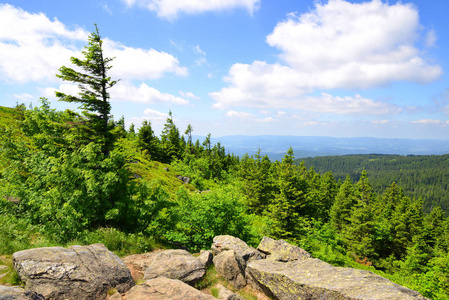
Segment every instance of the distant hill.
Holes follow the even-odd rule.
[[[411,155],[407,156],[395,155],[379,155],[372,154],[368,155],[355,155],[335,156],[313,157],[298,159],[294,162],[298,164],[303,161],[308,169],[312,167],[319,173],[323,173],[331,171],[336,180],[340,180],[344,181],[348,174],[354,183],[359,180],[362,171],[365,169],[368,175],[369,181],[374,189],[378,194],[382,193],[392,182],[395,182],[404,189],[406,195],[413,198],[422,198],[424,211],[429,212],[434,206],[440,206],[447,214],[449,211],[449,154],[445,155],[425,155],[419,156]]]
[[[212,137],[212,143],[220,142],[229,151],[237,155],[241,156],[247,153],[251,155],[257,152],[260,147],[262,154],[267,154],[273,160],[281,160],[290,146],[293,148],[296,158],[355,154],[369,154],[376,153],[380,154],[417,155],[439,155],[449,153],[449,140],[398,139],[393,139],[371,138],[367,137],[359,138],[341,138],[310,136],[280,136],[274,135],[252,136],[235,135],[216,138]],[[194,139],[204,140],[204,137],[199,136],[195,136]]]

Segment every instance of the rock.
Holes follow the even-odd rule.
[[[234,293],[220,284],[217,284],[216,287],[218,290],[218,299],[227,300],[245,300],[242,297]]]
[[[265,258],[265,254],[264,254],[252,247],[248,246],[245,242],[238,238],[232,236],[226,235],[222,235],[214,237],[212,246],[211,248],[215,255],[223,251],[234,250],[236,254],[242,257],[246,262],[254,260],[261,259]]]
[[[20,288],[16,287],[12,287],[4,286],[0,285],[0,299],[3,300],[44,300],[44,297],[34,292],[24,290]]]
[[[240,256],[236,255],[234,250],[227,250],[216,255],[213,260],[217,273],[229,282],[234,288],[239,289],[243,288],[247,283],[244,275],[245,273],[246,263]]]
[[[214,297],[203,293],[198,290],[179,280],[170,279],[165,277],[159,277],[147,281],[134,287],[125,294],[125,299],[128,300],[184,300],[188,299],[207,300],[217,300]]]
[[[250,262],[247,267],[247,273],[251,275],[254,282],[260,288],[268,295],[280,300],[287,299],[368,299],[372,300],[379,299],[412,299],[416,300],[426,299],[417,292],[393,283],[387,279],[368,271],[349,268],[336,267],[317,259],[307,259],[303,260],[296,260],[288,262],[284,262],[269,260],[259,260]]]
[[[294,246],[288,243],[283,240],[275,240],[268,237],[264,237],[260,243],[257,249],[267,255],[268,255],[267,259],[271,259],[279,261],[286,262],[296,260],[302,260],[307,259],[312,257],[309,253],[300,247]]]
[[[210,251],[202,250],[201,249],[200,255],[197,257],[200,262],[204,264],[207,267],[212,264],[213,260],[213,255]]]
[[[105,299],[107,291],[112,288],[116,289],[120,292],[124,292],[131,288],[134,284],[129,270],[120,258],[111,252],[103,244],[95,244],[88,246],[73,246],[68,249],[60,247],[39,248],[20,251],[13,254],[13,265],[20,277],[25,283],[27,289],[43,295],[45,298],[60,299]]]
[[[184,182],[184,184],[185,184],[189,183],[190,179],[191,178],[180,175],[175,176],[180,180]]]
[[[109,300],[123,300],[123,298],[121,294],[118,292],[116,292],[107,299]]]
[[[201,260],[195,257],[186,250],[165,250],[147,254],[147,259],[144,264],[147,268],[144,275],[144,280],[147,280],[163,276],[172,279],[178,279],[186,283],[192,284],[202,278],[206,270],[206,264],[204,260]]]

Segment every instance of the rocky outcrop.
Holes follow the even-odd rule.
[[[159,277],[166,277],[172,279],[178,279],[184,282],[191,284],[199,280],[205,274],[207,261],[210,259],[205,257],[200,259],[195,257],[186,250],[164,250],[145,254],[145,259],[141,259],[142,269],[145,269],[144,280],[147,280]],[[204,255],[210,255],[209,253]]]
[[[221,252],[229,250],[234,250],[237,256],[239,256],[247,262],[254,260],[261,259],[265,258],[265,254],[264,254],[252,247],[248,246],[245,242],[238,238],[228,235],[222,235],[214,237],[211,248],[215,255]]]
[[[103,244],[94,244],[89,246],[73,246],[67,249],[60,247],[39,248],[20,251],[13,254],[13,265],[28,290],[35,292],[42,295],[47,299],[105,299],[108,289],[115,288],[120,292],[124,292],[131,288],[134,284],[129,270],[119,257],[112,253]]]
[[[217,299],[212,296],[205,294],[183,282],[179,280],[175,280],[163,277],[157,277],[159,278],[152,279],[134,287],[125,294],[124,298],[127,300],[183,300],[187,299],[210,300]]]
[[[216,255],[213,260],[217,273],[229,282],[234,288],[239,289],[243,288],[247,284],[244,273],[245,274],[246,263],[240,256],[236,255],[234,250],[227,250]]]
[[[234,293],[220,284],[217,284],[216,287],[218,290],[218,299],[225,300],[245,300],[242,297]]]
[[[282,240],[275,240],[268,237],[263,237],[257,249],[267,255],[267,259],[285,262],[296,260],[302,260],[307,259],[312,257],[308,252],[301,248],[290,244]]]
[[[12,287],[4,286],[0,285],[0,300],[44,300],[44,297],[34,292],[24,290],[20,288],[16,287]]]
[[[271,260],[260,260],[251,262],[247,267],[247,274],[252,275],[253,282],[267,294],[277,299],[368,299],[372,300],[379,299],[412,299],[416,300],[426,299],[417,292],[393,283],[389,280],[368,271],[349,268],[334,267],[331,265],[320,260],[312,259],[296,260],[288,262],[283,262]]]
[[[273,299],[402,299],[421,300],[426,299],[417,292],[401,286],[371,272],[349,268],[335,267],[318,259],[311,258],[309,253],[282,240],[274,240],[265,236],[256,250],[239,239],[231,236],[219,236],[214,239],[211,251],[202,251],[197,258],[184,250],[167,250],[129,256],[124,259],[129,268],[147,281],[134,287],[130,271],[122,261],[100,244],[85,246],[73,246],[68,249],[56,247],[32,249],[14,253],[13,258],[14,267],[26,285],[26,290],[13,287],[0,287],[0,300],[10,299],[25,300],[59,299],[106,299],[106,293],[114,288],[117,292],[109,297],[110,300],[158,299],[200,299],[211,300],[215,298],[199,291],[189,285],[200,279],[205,273],[207,265],[213,262],[218,273],[236,289],[245,288],[251,290],[255,288],[261,299],[266,295]],[[243,298],[217,284],[219,299],[240,300]]]

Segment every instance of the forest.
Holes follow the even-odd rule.
[[[405,156],[399,155],[368,154],[370,155],[355,155],[311,157],[295,160],[295,164],[304,163],[307,168],[314,168],[317,172],[324,173],[331,170],[336,180],[344,181],[348,174],[353,182],[358,181],[364,169],[368,173],[373,190],[377,193],[383,193],[388,186],[393,182],[402,187],[406,196],[413,198],[422,198],[424,211],[427,213],[431,212],[433,208],[440,207],[447,214],[449,210],[449,195],[448,191],[449,179],[449,154],[443,155],[409,155]]]
[[[202,141],[192,141],[193,127],[189,125],[185,130],[178,129],[170,112],[160,136],[156,136],[149,121],[145,121],[137,130],[132,123],[125,127],[124,117],[116,120],[110,113],[109,88],[120,83],[107,76],[113,60],[103,57],[101,38],[97,29],[91,34],[82,59],[72,58],[71,62],[85,73],[63,66],[57,77],[80,85],[79,95],[55,94],[60,100],[79,104],[80,112],[72,110],[57,111],[46,98],[41,98],[39,106],[18,104],[14,107],[0,107],[0,256],[5,257],[19,250],[44,246],[101,243],[119,255],[145,252],[157,248],[183,248],[196,252],[210,247],[214,236],[224,234],[236,236],[254,246],[264,236],[285,240],[309,251],[313,256],[333,264],[370,270],[434,299],[449,299],[449,221],[440,206],[432,204],[423,211],[423,194],[408,196],[397,179],[388,177],[381,181],[386,185],[381,189],[372,184],[367,169],[354,169],[360,172],[355,180],[350,173],[341,181],[330,171],[318,172],[302,163],[295,164],[293,149],[289,149],[281,161],[273,161],[259,154],[239,157],[227,152],[221,143],[212,144],[210,134]],[[18,283],[18,279],[10,276],[0,280]],[[340,167],[337,172],[346,172]]]

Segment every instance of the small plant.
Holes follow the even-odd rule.
[[[219,289],[217,288],[211,288],[211,293],[213,297],[218,298],[219,294]]]
[[[216,270],[214,265],[210,265],[206,270],[206,271],[205,275],[201,278],[201,280],[196,283],[195,286],[196,289],[201,290],[208,288],[214,285],[218,282],[219,277]]]
[[[16,286],[23,285],[23,283],[18,274],[14,269],[12,264],[12,260],[10,256],[4,256],[0,258],[0,265],[2,266],[6,266],[6,268],[1,268],[4,269],[0,271],[0,284],[10,286]]]

